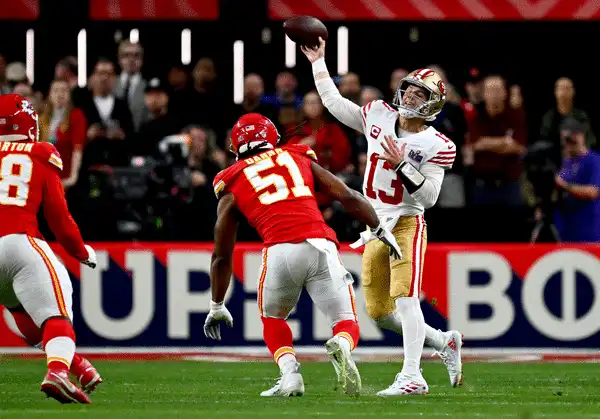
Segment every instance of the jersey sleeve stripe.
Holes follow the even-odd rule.
[[[389,103],[383,102],[381,103],[389,110],[393,112],[395,112],[397,111],[388,104]]]
[[[52,153],[49,158],[49,162],[58,168],[62,171],[63,167],[63,165],[62,161],[60,157],[53,153]]]
[[[222,180],[221,180],[214,186],[214,190],[217,197],[218,197],[220,192],[225,188],[225,182]]]
[[[441,151],[437,153],[438,156],[443,155],[455,155],[456,153],[456,151],[454,150],[452,151]]]
[[[430,162],[437,163],[451,163],[456,159],[452,158],[442,159],[440,158],[434,158],[430,160]]]

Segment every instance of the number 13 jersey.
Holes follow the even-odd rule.
[[[258,232],[266,247],[281,243],[299,243],[312,238],[325,238],[339,246],[335,233],[325,222],[316,202],[311,162],[316,160],[316,154],[307,145],[288,145],[260,152],[253,156],[241,159],[233,165],[222,171],[214,178],[213,187],[218,198],[228,193],[234,194],[236,206]]]
[[[363,183],[363,192],[375,209],[380,220],[385,224],[393,223],[401,216],[423,214],[425,208],[406,191],[401,180],[393,169],[386,161],[378,158],[385,153],[381,143],[385,141],[384,136],[391,135],[399,147],[406,143],[404,160],[409,162],[425,175],[440,176],[439,183],[443,180],[444,170],[452,167],[456,153],[456,148],[453,142],[440,133],[435,128],[430,127],[418,133],[403,132],[398,136],[396,130],[398,112],[380,99],[369,103],[360,109],[366,139],[368,144],[367,161]]]

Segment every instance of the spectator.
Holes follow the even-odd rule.
[[[139,43],[132,43],[129,39],[120,43],[118,50],[118,56],[121,72],[114,88],[114,94],[117,98],[124,99],[127,103],[132,116],[134,131],[138,131],[142,123],[148,119],[148,110],[145,105],[145,99],[144,94],[147,82],[140,73],[143,65],[143,49]]]
[[[189,125],[183,129],[182,133],[190,138],[191,150],[192,150],[190,155],[197,160],[201,156],[203,158],[207,158],[215,165],[221,170],[228,166],[227,155],[217,144],[217,136],[215,132],[209,128],[197,125]]]
[[[7,94],[11,93],[12,89],[6,77],[6,60],[4,56],[0,54],[0,95],[3,94]]]
[[[244,97],[243,102],[239,105],[235,105],[230,120],[229,125],[233,125],[243,114],[257,112],[269,118],[276,124],[278,123],[274,106],[268,103],[261,103],[261,99],[264,93],[264,83],[262,77],[255,73],[251,73],[246,76],[244,80]]]
[[[184,65],[178,63],[173,65],[170,69],[168,73],[168,79],[170,87],[170,92],[175,93],[180,92],[186,90],[189,86],[189,75]]]
[[[348,139],[341,128],[335,123],[327,120],[321,100],[318,94],[315,91],[305,94],[302,110],[304,124],[297,128],[298,137],[295,137],[292,141],[296,143],[306,144],[313,148],[318,158],[320,165],[334,173],[344,171],[350,163],[351,153],[351,148]]]
[[[182,119],[185,124],[199,124],[207,126],[212,129],[220,136],[226,131],[229,120],[228,117],[231,106],[225,102],[222,93],[221,96],[216,88],[217,73],[215,64],[213,60],[209,58],[202,58],[195,65],[192,75],[192,86],[186,89],[175,92],[171,95],[170,102],[170,111]]]
[[[114,96],[113,92],[115,83],[114,63],[101,57],[96,64],[91,79],[91,87],[92,95],[82,108],[86,117],[88,125],[86,136],[88,143],[84,151],[82,167],[85,171],[94,165],[123,166],[129,165],[128,147],[125,141],[132,138],[133,130],[132,117],[126,102]]]
[[[473,172],[475,179],[475,184],[472,197],[474,205],[521,206],[523,202],[519,180],[523,172],[522,157],[526,151],[527,139],[525,117],[522,109],[511,109],[508,103],[508,94],[504,79],[499,76],[487,76],[484,81],[484,106],[481,114],[475,115],[473,119],[469,121],[469,138],[467,146],[474,153]]]
[[[365,106],[369,103],[376,100],[383,100],[383,95],[381,91],[375,87],[371,86],[364,86],[361,90],[359,102],[360,106]]]
[[[54,80],[51,84],[48,101],[40,117],[40,141],[50,142],[55,145],[63,161],[63,169],[60,175],[65,189],[74,186],[78,181],[86,135],[87,123],[84,113],[80,109],[73,107],[70,95],[70,89],[68,83],[63,80]]]
[[[560,127],[561,139],[564,145],[564,152],[565,160],[559,173],[556,177],[556,185],[566,196],[555,213],[555,225],[563,242],[589,242],[600,243],[600,154],[590,150],[586,144],[586,134],[589,128],[585,124],[572,117],[564,120]]]
[[[21,62],[12,62],[6,66],[5,73],[6,80],[11,88],[14,88],[15,85],[21,83],[30,84],[26,74],[26,69],[25,65]]]
[[[475,68],[471,68],[468,73],[465,85],[465,90],[468,98],[461,100],[461,105],[464,111],[467,121],[475,117],[480,109],[483,101],[483,76],[479,69]]]
[[[78,70],[77,59],[72,56],[67,56],[59,61],[55,67],[55,80],[63,80],[67,82],[71,90],[71,100],[74,107],[78,107],[82,105],[89,95],[89,91],[87,88],[78,86]]]
[[[168,109],[169,102],[169,98],[165,84],[159,78],[154,78],[149,81],[145,89],[145,105],[149,112],[148,120],[143,123],[131,146],[132,151],[132,155],[159,157],[158,145],[163,138],[181,131],[182,125],[182,121]]]
[[[360,102],[361,89],[361,85],[359,76],[355,73],[349,72],[343,76],[339,85],[339,91],[342,96],[348,99],[357,104]]]
[[[295,92],[298,86],[298,82],[295,76],[290,72],[281,72],[276,76],[275,86],[276,90],[274,94],[263,96],[262,103],[270,105],[274,107],[278,113],[277,117],[277,121],[272,121],[279,126],[286,126],[297,120],[298,116],[298,111],[302,105],[302,97]]]
[[[593,147],[596,143],[596,139],[591,127],[590,120],[586,112],[574,106],[575,89],[572,80],[565,77],[561,77],[555,83],[554,96],[555,94],[555,106],[546,113],[543,118],[540,129],[540,140],[545,141],[553,145],[554,149],[553,157],[556,164],[560,165],[561,159],[561,142],[560,127],[564,119],[571,117],[584,125],[586,129],[586,143],[588,147]]]
[[[387,102],[392,103],[401,80],[409,74],[409,71],[403,68],[399,68],[394,70],[391,74],[389,88],[391,93]]]

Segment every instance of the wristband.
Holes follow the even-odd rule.
[[[403,161],[394,169],[398,175],[402,180],[404,185],[409,193],[412,194],[418,190],[424,183],[426,179],[424,175],[414,166],[409,162]]]
[[[216,310],[222,308],[224,306],[224,302],[215,303],[215,302],[211,300],[210,307],[211,310]]]

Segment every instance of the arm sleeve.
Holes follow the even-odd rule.
[[[423,185],[411,195],[414,199],[426,208],[431,208],[436,202],[439,196],[444,176],[444,169],[440,166],[436,164],[427,162],[420,167],[420,172],[425,178]]]
[[[317,80],[317,74],[324,72],[328,73],[324,57],[312,63],[313,73],[315,80],[315,84],[323,104],[334,117],[349,127],[358,131],[364,132],[364,121],[361,107],[349,100],[342,97],[330,76]]]
[[[70,255],[80,261],[87,259],[88,253],[84,246],[84,243],[79,229],[69,212],[65,197],[64,190],[58,173],[54,170],[48,170],[49,174],[46,180],[44,187],[43,206],[44,214],[51,229],[57,240]]]

